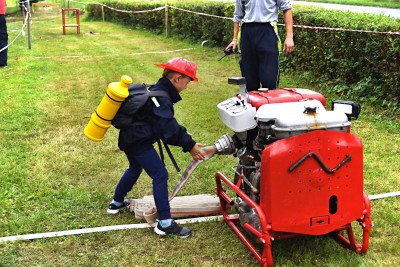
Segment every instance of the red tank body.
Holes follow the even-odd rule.
[[[265,104],[280,103],[293,102],[297,102],[303,100],[310,100],[314,99],[320,101],[325,108],[326,106],[326,101],[325,97],[321,94],[314,91],[308,89],[294,88],[283,88],[281,89],[272,90],[264,91],[252,91],[247,94],[248,101],[251,105],[257,109],[261,106]]]

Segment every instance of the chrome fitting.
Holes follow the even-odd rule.
[[[227,134],[226,134],[222,136],[214,143],[214,145],[218,151],[217,154],[226,154],[224,155],[232,154],[234,153],[236,148],[234,143],[232,137]]]

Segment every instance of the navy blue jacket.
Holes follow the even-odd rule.
[[[128,128],[122,129],[120,131],[118,142],[118,146],[122,151],[129,150],[140,152],[143,148],[156,142],[157,140],[162,139],[168,144],[182,147],[184,152],[189,152],[196,143],[187,132],[186,128],[180,125],[174,117],[174,112],[173,105],[182,99],[178,92],[169,79],[162,77],[156,84],[149,89],[152,91],[165,91],[169,94],[170,98],[166,97],[156,97],[160,105],[159,107],[156,107],[153,101],[150,98],[146,103],[134,116],[133,121],[138,123]]]

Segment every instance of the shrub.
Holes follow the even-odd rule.
[[[309,30],[297,29],[293,32],[297,51],[284,60],[284,67],[302,71],[312,72],[319,80],[329,84],[329,86],[348,88],[342,92],[365,101],[385,100],[400,103],[400,36],[385,34],[320,30]],[[380,16],[337,11],[332,17],[332,11],[312,8],[305,8],[293,13],[295,24],[339,28],[353,29],[357,30],[361,29],[380,32],[400,31],[400,21],[381,15]]]
[[[400,102],[400,36],[396,35],[342,31],[322,30],[314,30],[295,28],[294,35],[296,50],[290,55],[282,58],[281,68],[310,73],[320,82],[327,85],[321,88],[337,91],[350,97],[357,97],[359,100],[380,103],[385,106],[398,106]],[[400,20],[393,19],[382,15],[373,15],[329,10],[307,7],[296,7],[293,12],[294,24],[299,25],[373,31],[382,32],[400,32]],[[175,36],[196,41],[208,40],[212,45],[224,47],[232,40],[233,28],[231,20],[200,15],[183,11],[173,8],[169,8],[168,16],[170,33]],[[105,8],[105,19],[111,21],[137,28],[143,28],[160,34],[165,32],[165,15],[163,11],[134,14],[124,13]],[[234,9],[234,3],[207,2],[192,2],[175,3],[173,6],[192,11],[226,17],[232,17]],[[148,10],[163,6],[164,2],[154,2],[123,4],[116,2],[106,4],[120,10]],[[88,4],[87,9],[89,19],[102,19],[101,6],[96,4]],[[285,30],[280,26],[281,41],[285,38]],[[282,12],[279,21],[283,22]]]

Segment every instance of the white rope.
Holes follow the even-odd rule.
[[[165,9],[165,7],[160,7],[153,9],[149,10],[137,11],[133,11],[121,10],[107,6],[103,4],[98,3],[98,4],[108,8],[112,10],[124,13],[136,14],[143,13],[153,12]]]
[[[232,20],[232,18],[220,16],[214,15],[203,13],[192,11],[176,7],[168,5],[169,8],[175,9],[186,12],[200,15],[205,16],[211,17],[224,19],[231,20]]]
[[[129,224],[123,225],[107,226],[91,228],[70,230],[55,232],[40,233],[34,234],[19,235],[4,237],[0,238],[0,242],[7,242],[19,240],[30,240],[46,238],[55,237],[84,234],[99,232],[104,232],[116,230],[137,229],[149,228],[154,226],[147,223],[143,223],[139,224]],[[217,216],[199,217],[196,218],[182,219],[176,221],[181,224],[202,222],[213,221],[219,221],[223,219],[222,214]],[[370,195],[368,199],[373,200],[380,199],[388,197],[400,196],[400,191],[395,192],[374,195]]]
[[[142,223],[140,224],[127,224],[123,225],[107,226],[91,228],[70,230],[54,232],[50,232],[33,234],[19,235],[4,237],[0,238],[0,242],[8,242],[20,240],[30,240],[46,238],[55,237],[84,234],[100,232],[104,232],[117,230],[136,229],[140,229],[154,227],[147,223]],[[179,224],[194,223],[212,221],[219,221],[223,219],[222,215],[217,216],[213,216],[193,218],[176,220]]]
[[[400,191],[395,192],[385,193],[373,195],[368,196],[370,200],[374,200],[384,198],[391,197],[400,196]]]
[[[14,39],[14,40],[9,43],[8,44],[8,45],[0,49],[0,53],[1,52],[11,46],[24,31],[24,29],[27,23],[27,21],[30,16],[28,11],[26,7],[24,6],[23,6],[26,12],[26,15],[25,20],[21,29],[18,34]]]
[[[109,9],[123,13],[137,14],[141,13],[145,13],[158,11],[166,8],[164,6],[156,8],[150,10],[136,11],[122,10],[111,7],[106,5],[102,3],[94,2],[82,2],[70,0],[69,2],[73,2],[82,4],[86,5],[87,4],[96,4],[105,7]]]

